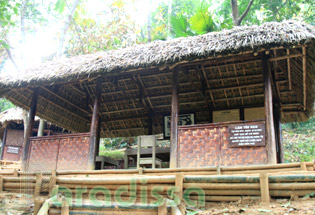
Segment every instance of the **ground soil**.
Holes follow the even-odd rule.
[[[237,202],[223,203],[210,203],[206,204],[206,209],[197,214],[204,215],[223,215],[242,214],[261,215],[265,214],[272,215],[270,214],[293,215],[315,215],[315,198],[304,198],[295,200],[285,199],[272,199],[269,205],[261,204],[260,201],[254,200],[242,200]]]
[[[266,214],[271,215],[271,214],[292,215],[315,215],[315,198],[303,198],[298,200],[282,199],[273,199],[269,205],[262,205],[259,201],[247,200],[246,199],[241,201],[228,203],[207,203],[205,208],[201,209],[195,209],[191,210],[191,215],[195,214],[204,215],[222,215],[245,214],[262,215]],[[0,215],[22,215],[32,214],[33,208],[33,200],[31,195],[23,194],[17,194],[2,192],[0,195]]]
[[[22,215],[32,214],[33,208],[33,200],[31,195],[23,194],[11,193],[4,192],[0,193],[0,215]]]

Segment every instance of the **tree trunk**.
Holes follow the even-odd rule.
[[[72,18],[74,14],[75,10],[78,5],[80,0],[74,0],[72,6],[69,10],[69,12],[65,21],[63,29],[61,33],[60,40],[59,38],[59,43],[56,55],[57,57],[57,58],[61,56],[63,52],[63,48],[65,40],[66,34],[70,25]]]
[[[238,2],[237,0],[231,0],[232,11],[233,21],[234,25],[236,26],[240,26],[243,20],[247,15],[254,1],[255,0],[250,0],[246,9],[240,17],[239,13]]]
[[[232,11],[233,23],[235,26],[239,26],[238,19],[239,21],[239,15],[238,4],[237,0],[231,0]]]

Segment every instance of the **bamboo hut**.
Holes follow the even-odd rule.
[[[25,113],[22,108],[14,107],[16,108],[11,108],[0,113],[0,138],[2,141],[1,149],[0,160],[19,161],[21,157],[23,147],[24,133],[24,121],[26,117]],[[48,136],[58,134],[65,132],[68,132],[63,129],[50,123],[45,123],[43,130],[43,135]],[[35,121],[31,136],[37,136],[38,132],[40,119],[36,116],[34,120]]]
[[[280,122],[304,121],[312,115],[314,99],[315,55],[315,30],[313,26],[295,21],[286,21],[281,23],[272,22],[257,26],[244,26],[198,36],[159,41],[116,50],[78,56],[46,63],[33,68],[25,69],[22,73],[0,77],[0,96],[5,97],[16,105],[30,110],[30,119],[36,115],[64,128],[83,134],[72,137],[72,142],[79,141],[81,146],[63,150],[66,156],[71,156],[74,166],[80,159],[80,168],[93,169],[100,137],[134,136],[148,134],[168,133],[171,141],[170,167],[175,167],[217,165],[256,164],[283,162],[281,138]],[[24,162],[28,161],[30,145],[40,143],[39,139],[25,138]],[[234,135],[238,128],[249,128],[245,138],[254,139],[254,142],[246,142]],[[191,125],[177,126],[181,114],[189,118]],[[250,128],[258,128],[260,140],[255,142],[255,137],[247,134],[256,132]],[[33,121],[31,119],[26,132],[30,133]]]

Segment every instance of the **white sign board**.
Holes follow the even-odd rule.
[[[265,111],[264,107],[256,107],[254,108],[245,108],[244,111],[244,119],[247,120],[256,120],[265,119]]]
[[[239,109],[229,109],[231,110],[214,111],[213,112],[213,121],[214,123],[221,122],[235,121],[239,121],[240,119],[240,114]]]
[[[19,154],[19,152],[20,148],[18,147],[8,146],[7,149],[7,153],[18,154]]]

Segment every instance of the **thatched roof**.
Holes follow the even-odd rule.
[[[11,76],[1,77],[1,83],[7,86],[23,86],[31,84],[48,84],[60,82],[79,80],[97,76],[103,73],[125,71],[131,69],[147,68],[159,66],[172,65],[175,63],[187,60],[189,61],[200,58],[224,56],[231,54],[236,54],[247,51],[257,51],[263,49],[268,49],[281,46],[286,47],[291,47],[294,45],[306,44],[314,41],[315,34],[315,30],[314,26],[294,21],[286,21],[281,23],[275,22],[266,23],[260,26],[249,26],[235,27],[231,30],[224,30],[220,32],[214,32],[198,36],[172,39],[168,41],[156,41],[149,43],[112,51],[98,52],[94,54],[82,55],[56,61],[49,62],[36,67],[25,70],[19,74],[15,73]]]
[[[0,113],[0,127],[6,127],[9,123],[13,122],[19,124],[23,123],[24,117],[23,109],[16,107],[15,108],[11,108],[4,111]],[[37,121],[40,119],[36,116],[35,119]]]
[[[0,96],[4,96],[15,104],[25,108],[29,106],[32,90],[36,86],[40,87],[40,93],[37,112],[39,116],[67,129],[75,131],[88,131],[92,110],[91,106],[95,91],[95,80],[98,76],[103,78],[102,104],[101,108],[102,128],[102,136],[126,136],[146,133],[148,125],[148,113],[153,112],[154,133],[162,132],[162,116],[170,114],[170,107],[172,70],[178,67],[180,71],[180,112],[196,113],[196,123],[209,122],[209,111],[226,109],[251,107],[264,105],[264,94],[261,57],[262,53],[270,52],[270,64],[275,77],[275,93],[280,99],[282,107],[283,121],[287,122],[291,121],[304,120],[312,113],[312,106],[314,102],[315,58],[314,50],[315,30],[313,26],[304,23],[293,21],[286,21],[281,23],[272,22],[257,26],[244,26],[194,37],[179,38],[167,41],[157,41],[123,49],[73,57],[43,64],[37,67],[28,69],[17,75],[10,75],[0,78]]]

